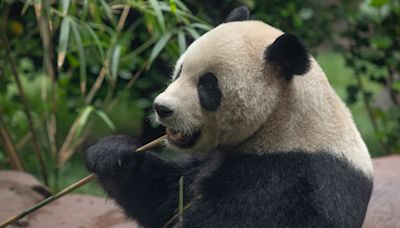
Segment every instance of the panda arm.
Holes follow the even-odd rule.
[[[112,198],[121,206],[129,217],[136,219],[139,223],[145,227],[160,227],[168,221],[173,215],[178,206],[179,182],[179,177],[184,176],[185,183],[190,183],[193,179],[202,163],[202,159],[194,157],[186,157],[182,159],[174,161],[168,161],[151,152],[134,153],[135,144],[133,140],[126,136],[111,136],[103,139],[88,149],[86,157],[86,164],[87,168],[98,176],[98,180],[100,184],[108,194]]]

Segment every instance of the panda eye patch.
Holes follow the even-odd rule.
[[[222,94],[218,86],[218,80],[216,76],[212,73],[206,73],[200,77],[197,86],[198,93],[200,101],[201,104],[203,108],[209,111],[216,111],[218,107],[219,107],[221,102]]]
[[[206,90],[210,90],[218,87],[218,83],[217,79],[214,74],[210,73],[208,73],[200,77],[198,85],[201,88]]]

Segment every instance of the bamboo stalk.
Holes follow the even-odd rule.
[[[57,158],[57,146],[56,142],[57,126],[56,116],[57,102],[57,92],[56,94],[57,87],[56,72],[53,65],[54,59],[54,49],[52,39],[51,22],[49,21],[50,15],[50,5],[49,1],[45,1],[44,3],[38,2],[34,5],[36,12],[36,20],[38,24],[43,50],[43,60],[45,71],[50,79],[50,96],[51,106],[49,112],[46,108],[45,116],[46,124],[50,153],[55,161]],[[58,169],[55,169],[54,175],[55,177],[55,187],[57,190],[58,182]],[[45,98],[44,102],[48,101],[47,100],[47,93]],[[43,91],[46,93],[48,91]]]
[[[22,85],[19,75],[17,71],[17,67],[13,57],[11,49],[9,45],[7,36],[4,28],[5,24],[0,24],[0,40],[5,48],[8,60],[10,64],[11,70],[15,80],[22,103],[23,107],[28,123],[29,130],[32,134],[32,139],[33,147],[34,151],[39,163],[39,166],[42,177],[46,185],[48,185],[48,177],[45,164],[42,156],[35,128],[33,123],[31,111],[28,101],[25,94],[25,91]]]
[[[24,171],[20,158],[17,152],[16,147],[6,126],[2,118],[2,112],[0,108],[0,141],[3,141],[4,145],[5,152],[6,152],[10,160],[11,165],[13,169],[20,171]]]
[[[130,6],[128,3],[127,5],[125,5],[121,14],[120,18],[118,22],[117,27],[116,29],[119,34],[123,28],[123,27],[125,24],[128,14],[129,14]]]
[[[181,176],[179,180],[179,195],[178,212],[179,216],[178,217],[178,222],[179,226],[182,226],[183,222],[183,217],[184,205],[184,200],[183,196],[184,192],[184,183],[183,176]]]
[[[0,223],[0,228],[3,228],[15,222],[29,214],[54,201],[59,198],[84,185],[92,180],[96,178],[96,175],[93,173],[65,188],[59,192],[49,197],[35,205],[8,219]],[[162,144],[162,143],[166,137],[166,135],[164,135],[152,141],[137,149],[136,152],[142,152],[158,146]]]

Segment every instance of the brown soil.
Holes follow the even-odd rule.
[[[13,227],[46,228],[134,228],[138,227],[136,223],[127,219],[119,208],[110,200],[104,198],[86,195],[71,194],[63,197],[53,202],[22,219],[17,223],[9,227]],[[0,171],[0,222],[28,208],[49,196],[49,192],[30,174],[12,171]]]

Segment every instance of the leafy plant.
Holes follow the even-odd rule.
[[[46,174],[50,169],[54,188],[58,188],[60,170],[89,137],[96,137],[115,131],[132,131],[125,126],[132,126],[137,130],[128,133],[139,135],[145,118],[145,109],[149,107],[156,91],[169,75],[170,67],[191,41],[210,28],[208,24],[195,17],[180,0],[156,1],[123,0],[119,1],[91,0],[84,1],[70,0],[55,1],[41,0],[19,2],[6,0],[0,4],[2,39],[0,53],[0,67],[1,71],[0,84],[1,90],[0,97],[2,129],[13,129],[7,133],[22,160],[22,164],[30,171],[36,173],[36,162],[43,156],[42,176],[46,180]],[[37,143],[39,153],[36,159],[30,156],[31,151],[28,142]],[[3,147],[0,151],[5,152],[8,147]],[[3,136],[0,141],[5,145]],[[16,79],[20,79],[20,87]]]
[[[400,67],[399,63],[400,59],[400,30],[398,25],[400,24],[400,1],[394,0],[366,0],[361,4],[358,12],[348,17],[349,29],[345,32],[350,44],[345,56],[347,65],[354,69],[356,80],[356,84],[348,86],[348,100],[350,103],[361,99],[364,103],[374,128],[376,135],[380,140],[382,147],[389,152],[399,152],[400,146]],[[365,85],[365,80],[380,87],[379,92],[369,90]]]

